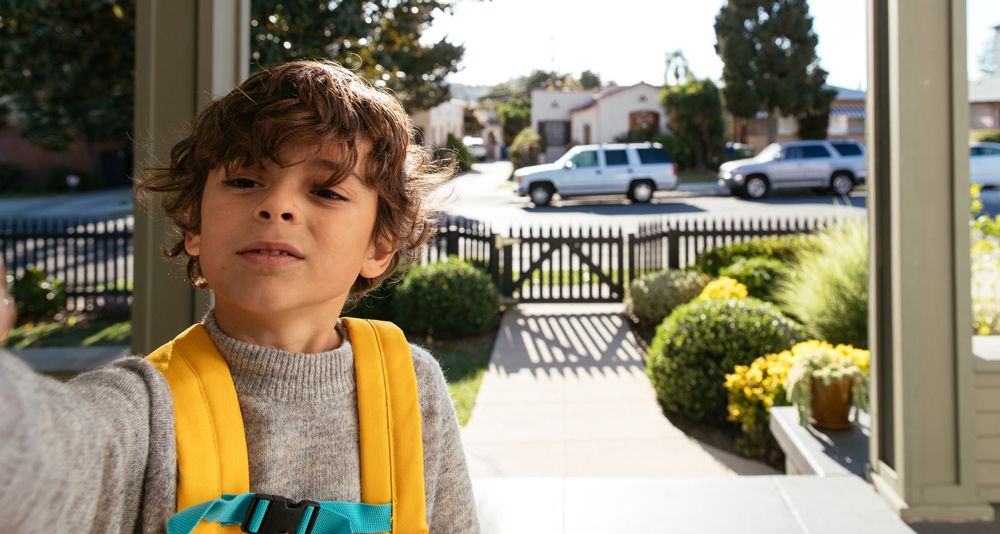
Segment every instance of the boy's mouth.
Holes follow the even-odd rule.
[[[236,254],[243,255],[250,254],[266,256],[283,257],[290,257],[298,259],[304,259],[302,253],[290,245],[278,242],[256,242],[248,245],[239,250]]]

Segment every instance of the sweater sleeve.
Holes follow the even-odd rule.
[[[478,534],[480,530],[471,482],[461,441],[457,418],[442,370],[436,359],[425,350],[415,345],[411,345],[418,385],[423,421],[423,438],[427,511],[430,533]]]
[[[169,388],[159,371],[140,358],[125,358],[98,370],[85,373],[65,383],[37,374],[15,356],[0,351],[0,440],[0,523],[4,532],[96,532],[109,533],[162,532],[176,502],[176,451],[173,445],[173,416]]]

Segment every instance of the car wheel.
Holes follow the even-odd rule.
[[[837,173],[831,178],[830,191],[834,194],[842,196],[847,195],[850,193],[854,186],[854,180],[848,173]]]
[[[537,185],[532,185],[529,190],[529,196],[532,202],[536,206],[547,206],[551,201],[554,192],[551,186],[546,184],[539,184]]]
[[[769,184],[766,178],[759,176],[752,176],[747,179],[743,186],[743,192],[746,197],[752,199],[760,199],[766,196],[769,190]]]
[[[654,186],[648,181],[637,181],[631,185],[628,194],[628,198],[635,203],[648,203],[651,199],[655,190]]]

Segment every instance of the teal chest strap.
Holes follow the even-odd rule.
[[[225,494],[219,499],[190,507],[175,514],[168,522],[167,534],[190,534],[200,521],[217,522],[225,526],[240,525],[242,531],[254,534],[267,534],[284,532],[291,534],[366,534],[392,531],[391,518],[392,504],[377,505],[361,503],[301,501],[297,502],[278,496],[250,493],[237,495]]]

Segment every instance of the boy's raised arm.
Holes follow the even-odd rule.
[[[159,372],[139,358],[130,358],[64,383],[36,374],[15,356],[0,350],[0,525],[3,532],[117,532],[162,531],[175,505],[176,458],[173,445],[173,418],[168,387]]]

